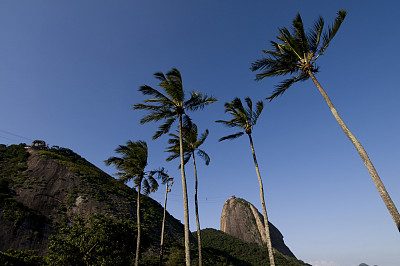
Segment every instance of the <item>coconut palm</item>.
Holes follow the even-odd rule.
[[[209,134],[208,128],[198,139],[198,130],[196,125],[192,123],[186,123],[191,126],[183,128],[183,148],[184,164],[186,164],[192,156],[194,168],[195,182],[195,206],[197,229],[198,251],[199,265],[202,266],[202,256],[201,241],[200,226],[198,210],[198,202],[197,197],[198,185],[197,170],[196,166],[195,153],[204,160],[206,165],[209,165],[210,161],[210,158],[207,153],[203,150],[199,148],[205,141]],[[173,134],[169,134],[172,138],[168,140],[170,145],[166,151],[172,154],[165,160],[170,161],[180,156],[179,135]]]
[[[347,14],[346,10],[339,10],[336,18],[332,26],[323,33],[324,21],[322,17],[318,18],[313,27],[307,34],[304,30],[303,23],[299,13],[293,21],[293,28],[291,32],[286,28],[279,29],[280,35],[277,37],[279,42],[271,41],[273,50],[263,50],[267,57],[255,61],[250,68],[254,71],[260,71],[256,76],[256,80],[261,80],[265,77],[296,74],[277,85],[272,95],[266,99],[272,100],[278,96],[283,94],[290,86],[299,81],[304,81],[311,78],[328,105],[333,115],[346,135],[356,148],[368,171],[377,189],[392,217],[399,231],[400,231],[400,216],[396,207],[390,197],[377,172],[363,147],[357,139],[351,132],[342,120],[325,91],[317,80],[314,74],[318,72],[318,68],[316,61],[325,51],[340,27]]]
[[[178,119],[178,126],[180,145],[181,169],[184,211],[185,252],[186,265],[190,265],[189,228],[189,216],[186,180],[184,168],[183,147],[182,138],[183,117],[187,117],[184,121],[191,121],[186,114],[186,111],[193,111],[204,108],[207,105],[216,101],[216,99],[193,91],[191,94],[189,99],[185,100],[185,95],[183,87],[181,74],[178,69],[174,68],[165,75],[159,71],[153,75],[161,82],[157,85],[165,91],[161,92],[149,86],[145,85],[139,89],[144,95],[148,95],[154,97],[149,99],[144,100],[144,104],[135,104],[133,107],[134,110],[145,110],[149,111],[149,114],[143,117],[139,122],[142,124],[154,121],[166,120],[163,124],[161,124],[156,132],[153,136],[153,140],[164,134],[168,133],[173,123]]]
[[[264,218],[265,231],[270,265],[275,265],[272,245],[270,235],[267,212],[264,197],[264,193],[262,180],[260,174],[253,143],[252,136],[252,131],[263,109],[263,101],[257,101],[255,110],[253,110],[253,105],[251,99],[247,97],[245,100],[248,108],[244,108],[242,102],[239,98],[235,98],[232,102],[225,103],[225,112],[230,114],[234,117],[229,121],[219,120],[215,122],[224,124],[226,126],[241,129],[237,133],[220,138],[219,141],[230,139],[230,140],[238,138],[246,133],[248,135],[254,162],[259,183],[260,191],[260,197]]]
[[[137,245],[136,250],[135,265],[139,265],[140,250],[141,232],[140,209],[140,194],[143,190],[144,195],[154,192],[158,189],[158,183],[155,178],[162,179],[164,184],[168,177],[163,168],[159,170],[145,171],[147,165],[148,153],[147,142],[141,141],[132,142],[130,139],[125,145],[121,145],[115,149],[115,153],[121,154],[121,157],[111,157],[105,161],[106,165],[113,165],[120,171],[115,174],[119,177],[119,179],[125,183],[129,181],[133,180],[135,189],[136,187],[137,189]]]

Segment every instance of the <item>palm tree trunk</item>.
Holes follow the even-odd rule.
[[[270,234],[268,219],[264,197],[263,185],[259,170],[252,139],[251,134],[248,134],[250,142],[253,157],[259,183],[260,191],[260,197],[263,211],[265,228],[267,246],[270,263],[271,266],[275,266],[272,244]]]
[[[141,181],[138,187],[137,202],[137,240],[136,253],[135,262],[135,266],[138,266],[139,264],[140,249],[141,231],[140,212],[140,199]]]
[[[391,199],[388,193],[377,172],[363,147],[354,135],[352,134],[343,121],[327,95],[311,71],[308,71],[309,76],[310,76],[325,100],[329,107],[333,115],[346,135],[350,140],[356,148],[368,171],[380,195],[393,219],[400,233],[400,216],[398,211],[395,205]]]
[[[200,226],[198,210],[197,191],[198,187],[197,170],[195,160],[195,156],[194,152],[192,152],[193,164],[194,164],[195,180],[195,206],[196,218],[197,228],[198,246],[198,252],[199,266],[202,266],[202,256],[201,237]]]
[[[164,233],[165,225],[166,213],[167,199],[168,191],[169,181],[167,181],[166,186],[165,199],[163,215],[162,229],[161,236],[160,249],[159,266],[163,265],[162,264],[163,256],[163,248]]]
[[[182,129],[182,115],[179,115],[179,134],[180,148],[181,166],[182,186],[183,194],[184,216],[184,222],[185,254],[186,266],[190,266],[191,265],[190,254],[190,250],[189,233],[190,235],[189,226],[189,214],[188,205],[187,188],[185,175],[184,166],[183,150]]]

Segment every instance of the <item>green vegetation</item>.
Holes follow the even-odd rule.
[[[23,173],[27,168],[27,164],[26,162],[29,155],[25,148],[26,144],[22,143],[18,145],[13,145],[7,146],[3,144],[0,145],[0,193],[5,193],[10,182],[14,183],[17,181],[22,182],[26,179],[27,175]]]
[[[220,262],[216,264],[213,264],[208,262],[207,265],[255,265],[253,266],[264,265],[270,265],[269,262],[268,254],[266,245],[260,247],[260,246],[254,243],[248,243],[218,230],[212,229],[204,229],[202,232],[202,243],[204,251],[208,253],[209,258],[215,259]],[[286,256],[275,250],[275,264],[281,266],[295,266],[308,265],[294,258]]]
[[[27,207],[21,203],[12,198],[4,198],[0,200],[0,208],[2,212],[3,217],[13,223],[15,229],[17,229],[25,220],[29,220],[37,222],[42,225],[47,222],[47,218],[38,212]]]
[[[131,265],[135,257],[134,253],[136,241],[136,234],[137,232],[135,224],[132,220],[126,219],[116,220],[112,217],[98,214],[91,217],[88,222],[77,217],[72,225],[64,225],[60,227],[59,233],[50,237],[49,254],[47,260],[49,265]],[[142,243],[142,248],[147,248],[150,242],[144,231]]]
[[[45,258],[37,255],[38,252],[33,250],[24,251],[20,251],[10,249],[4,252],[0,251],[0,265],[15,266],[25,266],[44,265],[46,264],[45,259]]]

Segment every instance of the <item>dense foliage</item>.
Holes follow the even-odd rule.
[[[214,257],[218,257],[220,261],[226,258],[227,262],[221,265],[254,265],[254,266],[261,265],[269,265],[269,259],[267,255],[268,254],[266,245],[260,246],[254,243],[249,243],[229,235],[221,231],[213,229],[204,229],[202,232],[202,244],[204,250]],[[285,266],[295,266],[308,265],[294,258],[286,256],[275,250],[275,261],[276,265]]]
[[[49,253],[48,260],[49,265],[130,265],[136,255],[134,254],[136,243],[136,224],[131,220],[116,220],[112,217],[97,214],[91,217],[88,222],[78,218],[75,220],[73,225],[65,225],[59,228],[59,234],[53,235],[50,239]],[[142,244],[143,248],[149,247],[149,240],[144,232]]]
[[[0,265],[15,266],[28,266],[41,265],[45,265],[45,258],[37,255],[37,251],[30,250],[26,251],[19,251],[10,249],[4,252],[0,251]]]

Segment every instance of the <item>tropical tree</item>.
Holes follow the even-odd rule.
[[[273,94],[267,98],[271,101],[278,96],[283,94],[290,86],[299,81],[304,81],[311,78],[314,83],[328,105],[333,115],[346,135],[354,145],[365,165],[379,193],[391,215],[399,231],[400,231],[400,215],[389,195],[378,174],[364,148],[344,123],[328,96],[314,75],[319,69],[315,61],[324,53],[339,29],[347,14],[346,10],[339,10],[336,18],[332,26],[323,33],[324,21],[322,17],[319,17],[310,31],[305,33],[303,23],[299,13],[293,21],[293,28],[291,32],[286,28],[279,29],[280,34],[277,38],[279,42],[271,41],[272,50],[263,50],[267,57],[254,61],[251,66],[251,71],[260,71],[256,76],[256,80],[261,80],[266,77],[296,74],[290,78],[285,80],[275,87]]]
[[[142,191],[146,195],[151,192],[155,192],[158,188],[158,183],[155,178],[162,179],[163,183],[167,180],[168,176],[162,167],[160,170],[144,171],[147,165],[148,153],[148,148],[145,141],[140,141],[133,142],[130,140],[124,145],[120,145],[115,150],[116,153],[121,154],[121,157],[111,157],[105,161],[106,165],[113,165],[120,171],[115,174],[119,177],[119,179],[125,183],[129,181],[133,180],[135,189],[137,187],[137,243],[136,250],[135,265],[139,264],[140,251],[141,231],[140,208],[140,195]]]
[[[209,134],[208,128],[198,139],[198,130],[196,125],[192,123],[186,123],[190,126],[183,128],[183,148],[184,164],[186,164],[192,156],[194,168],[195,182],[195,206],[197,229],[198,250],[199,264],[201,266],[202,264],[202,258],[201,237],[199,217],[198,210],[198,197],[197,199],[198,185],[197,170],[196,166],[195,153],[204,160],[206,165],[209,165],[210,161],[210,158],[207,153],[203,150],[199,148],[205,141]],[[169,152],[172,154],[165,160],[170,161],[179,157],[180,156],[179,135],[173,134],[169,134],[172,138],[168,142],[172,145],[167,148],[167,152]]]
[[[142,124],[154,121],[166,120],[159,127],[155,134],[153,135],[153,139],[156,139],[162,135],[168,133],[174,122],[178,119],[178,125],[180,149],[182,185],[183,195],[184,217],[185,247],[185,255],[186,265],[190,265],[189,226],[189,216],[186,180],[184,168],[183,145],[182,138],[183,117],[186,117],[185,121],[191,121],[185,111],[194,111],[201,109],[217,100],[216,98],[201,94],[193,91],[189,99],[185,99],[181,74],[178,69],[174,68],[165,75],[160,72],[154,74],[155,78],[161,81],[158,85],[165,92],[161,92],[147,85],[141,86],[139,90],[145,95],[155,97],[144,100],[144,104],[135,104],[133,107],[134,110],[144,110],[149,111],[149,114],[143,117],[139,122]]]
[[[275,265],[272,245],[271,240],[266,207],[264,196],[263,184],[259,170],[252,138],[252,131],[263,109],[263,101],[257,101],[255,110],[253,110],[253,106],[252,101],[248,96],[245,100],[248,108],[244,108],[242,102],[239,98],[235,98],[232,102],[225,103],[225,112],[230,114],[234,117],[229,121],[221,120],[215,121],[223,124],[226,126],[234,128],[238,128],[241,130],[239,132],[220,138],[219,141],[236,139],[246,133],[248,135],[254,162],[259,183],[260,191],[260,198],[264,217],[264,221],[267,247],[270,263],[270,265]]]

